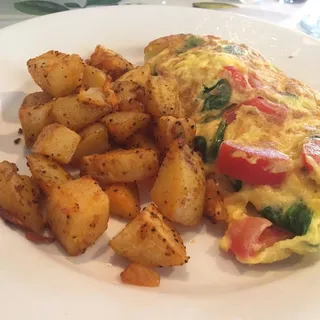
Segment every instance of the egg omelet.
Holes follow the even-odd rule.
[[[240,262],[249,264],[270,263],[287,258],[294,253],[302,255],[319,250],[320,241],[320,94],[301,82],[290,78],[260,54],[246,45],[224,40],[214,36],[197,36],[189,34],[180,34],[154,40],[145,49],[145,62],[151,65],[153,75],[175,78],[178,84],[179,94],[186,116],[194,119],[197,127],[194,147],[202,154],[207,174],[217,174],[240,186],[231,190],[223,190],[223,203],[227,212],[228,229],[219,244],[223,250],[232,252]]]

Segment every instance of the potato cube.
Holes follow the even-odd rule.
[[[107,229],[109,217],[109,200],[107,196],[93,179],[89,177],[83,177],[76,180],[66,182],[58,188],[54,188],[48,197],[47,206],[48,222],[53,233],[69,255],[74,256],[84,253],[88,247],[92,245]]]
[[[158,155],[159,153],[159,151],[154,140],[153,140],[152,136],[146,134],[140,133],[142,132],[138,132],[134,134],[128,139],[128,140],[126,144],[126,148],[130,149],[139,148],[149,149],[154,150]]]
[[[137,67],[127,72],[115,81],[114,85],[117,86],[121,82],[133,82],[143,87],[145,87],[146,84],[149,78],[152,74],[151,64],[145,64],[145,65]]]
[[[157,205],[164,216],[171,220],[188,226],[199,224],[201,218],[204,206],[205,190],[205,175],[202,161],[198,154],[192,151],[187,145],[176,140],[172,145],[161,166],[156,180],[151,191],[151,197],[153,202]]]
[[[131,261],[150,267],[156,267],[158,266],[165,267],[177,265],[182,265],[188,261],[188,259],[184,245],[179,233],[174,230],[166,221],[157,208],[152,204],[150,204],[135,218],[117,235],[109,242],[110,247],[117,253],[127,258]]]
[[[25,107],[29,107],[38,106],[46,103],[51,101],[53,99],[51,96],[44,92],[33,92],[35,93],[28,94],[24,99],[22,103],[22,106]]]
[[[81,138],[77,133],[69,129],[62,125],[54,123],[47,126],[42,130],[32,148],[32,153],[39,153],[43,155],[49,156],[60,163],[65,164],[69,163],[71,161],[72,157],[75,152],[77,147],[80,142]]]
[[[140,264],[134,263],[130,263],[127,267],[121,274],[121,279],[123,283],[128,284],[139,286],[154,287],[156,287],[160,285],[160,275],[155,271],[147,267]]]
[[[94,87],[103,87],[103,86],[107,80],[107,75],[102,71],[94,67],[89,65],[85,65],[84,69],[83,80],[83,84],[86,90],[87,89]]]

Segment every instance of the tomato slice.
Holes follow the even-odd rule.
[[[302,157],[304,166],[307,170],[309,172],[313,171],[313,166],[316,165],[320,165],[320,137],[311,137],[308,142],[306,142],[303,146]]]
[[[233,87],[237,89],[241,89],[246,88],[248,84],[246,79],[244,75],[234,66],[227,66],[223,68],[224,72],[232,81]]]
[[[229,176],[232,178],[237,179],[252,185],[277,185],[282,183],[286,176],[286,172],[291,164],[289,157],[283,153],[275,149],[269,148],[263,148],[241,145],[232,141],[224,141],[220,147],[216,163],[217,170],[221,173]]]
[[[240,107],[241,106],[235,106],[232,108],[228,109],[223,113],[222,118],[226,120],[228,125],[229,124],[232,123],[236,118],[236,114]]]

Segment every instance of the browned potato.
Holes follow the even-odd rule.
[[[86,156],[93,154],[100,154],[106,152],[110,147],[107,128],[103,124],[99,123],[94,123],[83,130],[79,133],[81,140],[72,158],[71,163],[76,166],[80,164],[81,159]]]
[[[53,99],[51,96],[44,92],[33,92],[35,93],[28,94],[24,99],[22,103],[22,106],[25,107],[29,107],[38,106],[46,103],[51,101]]]
[[[84,64],[80,56],[75,54],[70,55],[55,51],[49,51],[39,56],[27,61],[28,70],[34,80],[41,88],[45,92],[54,97],[59,97],[66,96],[73,93],[81,86],[84,69]]]
[[[69,163],[71,161],[72,157],[75,152],[77,147],[80,142],[81,138],[77,133],[69,129],[62,125],[54,123],[47,126],[42,130],[32,148],[32,152],[39,153],[43,155],[52,157],[52,158],[60,163],[65,164]]]
[[[109,200],[107,196],[93,179],[89,177],[83,177],[76,180],[66,182],[58,188],[54,188],[50,194],[47,201],[47,206],[48,222],[53,233],[69,255],[78,255],[84,253],[88,247],[92,245],[104,232],[107,229],[109,217]]]
[[[118,216],[125,218],[132,219],[138,215],[140,211],[139,195],[137,186],[135,182],[133,183],[115,183],[107,187],[105,191],[109,197],[110,203],[110,214]]]
[[[129,182],[140,181],[154,176],[158,173],[159,165],[157,154],[153,150],[137,149],[125,150],[116,150],[105,153],[107,154],[96,155],[92,155],[84,157],[81,162],[81,175],[89,175],[103,185],[107,185],[116,182]]]
[[[57,187],[70,180],[72,180],[72,176],[57,163],[51,159],[47,157],[40,154],[32,154],[27,156],[27,160],[28,166],[31,172],[33,177],[37,182],[41,188],[44,193],[49,194],[54,187]]]
[[[152,74],[151,64],[145,64],[145,65],[137,67],[127,72],[115,81],[114,85],[116,86],[121,82],[134,82],[143,87],[145,87],[147,81]]]
[[[52,111],[52,115],[55,121],[56,122],[61,124],[72,130],[79,132],[89,125],[99,120],[104,116],[108,114],[112,111],[112,107],[108,105],[99,106],[92,104],[80,102],[79,95],[72,95],[66,97],[60,98],[54,101]]]
[[[127,267],[121,274],[121,279],[123,283],[128,284],[139,286],[154,287],[156,287],[160,285],[160,275],[155,271],[147,267],[140,264],[134,263],[130,263]]]
[[[113,81],[114,81],[122,75],[132,69],[133,65],[120,55],[109,49],[107,49],[100,45],[98,45],[95,49],[88,62],[90,65],[102,70],[111,76]]]
[[[40,191],[35,181],[31,178],[27,176],[22,176],[17,173],[17,167],[13,164],[6,161],[0,162],[0,207],[1,209],[0,216],[10,222],[38,233],[42,232],[44,227],[44,223],[40,208]]]
[[[157,123],[154,132],[157,144],[162,152],[166,153],[170,148],[171,144],[178,138],[181,138],[192,148],[196,130],[195,126],[195,122],[191,119],[185,118],[180,118],[178,119],[174,117],[170,116],[163,116],[157,120]]]
[[[121,143],[125,143],[131,135],[132,136],[136,132],[141,129],[146,128],[149,123],[150,119],[150,115],[144,113],[136,112],[132,112],[126,111],[128,112],[121,112],[113,113],[103,118],[102,121],[107,127],[110,134],[116,142]]]
[[[24,135],[25,143],[28,148],[32,147],[38,136],[44,127],[55,122],[52,116],[52,112],[53,102],[49,102],[43,105],[35,106],[22,106],[19,110],[19,118]]]
[[[128,140],[126,144],[126,148],[130,149],[137,148],[141,148],[154,150],[158,155],[159,153],[159,151],[153,139],[150,135],[144,134],[140,132],[136,132],[138,133],[133,134]]]
[[[187,144],[181,144],[177,139],[172,145],[163,162],[160,169],[156,180],[151,191],[151,197],[153,201],[159,208],[163,215],[172,221],[178,222],[184,225],[194,225],[198,224],[201,218],[204,206],[205,190],[205,175],[202,161],[198,154],[192,151]]]
[[[169,225],[156,207],[152,204],[150,204],[117,235],[109,242],[110,247],[117,253],[127,258],[131,261],[150,267],[156,267],[158,266],[165,267],[177,265],[182,265],[188,261],[188,259],[184,245],[180,235]]]
[[[92,87],[103,87],[103,86],[107,80],[107,75],[102,71],[94,67],[89,65],[85,65],[84,69],[83,80],[83,87],[84,85],[85,89],[88,89]]]
[[[152,115],[156,117],[166,116],[170,115],[178,118],[184,115],[183,109],[180,101],[178,88],[176,80],[173,78],[164,77],[160,76],[151,76],[146,84],[146,108],[148,112]]]

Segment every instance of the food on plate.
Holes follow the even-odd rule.
[[[159,151],[154,138],[150,135],[148,135],[142,132],[138,132],[134,134],[128,139],[126,144],[125,147],[129,149],[142,148],[146,149],[150,149],[154,151],[158,154],[159,154]]]
[[[107,81],[111,81],[106,73],[94,67],[89,65],[85,65],[84,69],[82,85],[85,89],[100,87],[102,88],[106,82]]]
[[[44,92],[40,91],[41,92],[35,92],[27,95],[23,100],[21,106],[26,107],[40,106],[41,105],[51,101],[52,99],[53,101],[53,97],[48,94]]]
[[[160,284],[160,275],[155,271],[143,265],[136,263],[130,263],[126,268],[120,275],[123,283],[128,284],[139,286],[154,287],[158,287]]]

